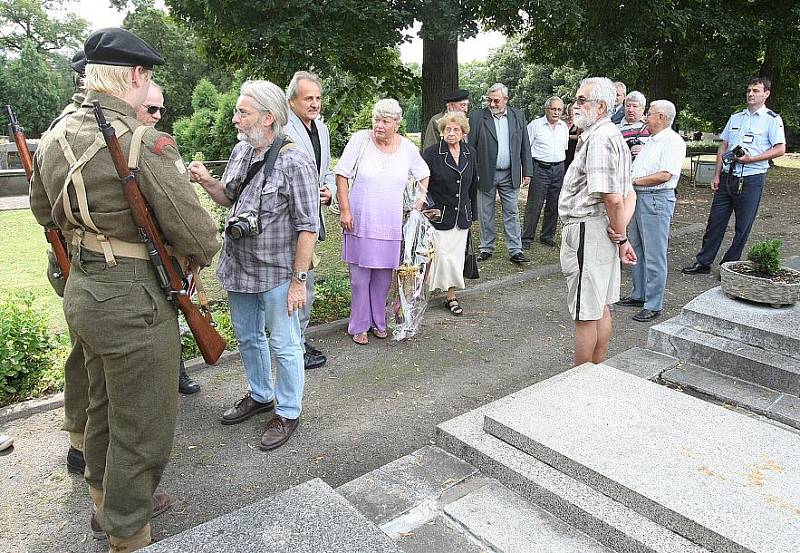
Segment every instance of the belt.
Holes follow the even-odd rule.
[[[546,162],[538,160],[534,160],[536,163],[543,167],[549,168],[551,167],[555,167],[562,164],[563,162],[564,161],[552,162]]]

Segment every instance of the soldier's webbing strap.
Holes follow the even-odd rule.
[[[134,130],[132,137],[128,160],[128,168],[135,172],[138,168],[143,136],[151,127],[145,125],[141,125]]]
[[[108,266],[116,266],[116,261],[114,255],[114,250],[121,256],[147,259],[146,249],[143,244],[131,243],[111,238],[100,232],[92,219],[89,211],[84,180],[82,174],[82,168],[102,149],[106,147],[103,137],[99,132],[95,140],[78,160],[66,139],[66,126],[67,118],[60,120],[52,130],[61,147],[63,153],[70,166],[62,188],[62,206],[68,221],[77,227],[73,237],[73,245],[78,246],[82,244],[89,249],[94,251],[101,250]],[[79,211],[83,224],[74,216],[70,203],[68,190],[72,183],[78,203]],[[122,120],[117,120],[111,123],[118,136],[122,136],[130,130]]]

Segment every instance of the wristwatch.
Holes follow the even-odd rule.
[[[295,272],[293,273],[293,277],[300,282],[304,282],[303,283],[307,282],[308,274],[305,270],[300,272]]]

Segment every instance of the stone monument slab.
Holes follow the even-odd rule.
[[[371,553],[403,553],[395,542],[370,522],[342,497],[320,479],[314,479],[276,495],[213,520],[154,544],[143,550],[152,553],[191,551],[195,553],[244,553],[256,551],[268,551],[272,553],[335,553],[348,552]]]
[[[535,394],[528,394],[524,400],[505,402],[488,411],[484,419],[484,430],[713,551],[743,553],[784,553],[796,550],[800,539],[800,439],[798,435],[603,365],[586,364],[537,384]]]

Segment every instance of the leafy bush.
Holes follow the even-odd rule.
[[[720,144],[712,141],[689,141],[686,143],[687,151],[687,155],[700,154],[716,154]]]
[[[315,297],[311,317],[311,322],[316,323],[327,322],[343,318],[349,316],[351,297],[351,292],[348,276],[341,274],[333,274],[315,281]]]
[[[748,260],[755,264],[757,272],[769,275],[776,275],[780,270],[781,262],[780,255],[781,241],[776,239],[759,242],[753,245],[748,254]]]
[[[0,404],[5,404],[29,397],[36,389],[44,374],[49,373],[54,364],[57,342],[49,335],[47,314],[33,307],[34,295],[30,292],[14,293],[0,304]]]
[[[230,317],[227,303],[220,302],[213,305],[212,310],[213,319],[217,330],[227,343],[227,350],[234,350],[238,348],[238,344]],[[193,336],[181,318],[181,342],[182,348],[181,353],[184,360],[191,359],[202,356]]]

